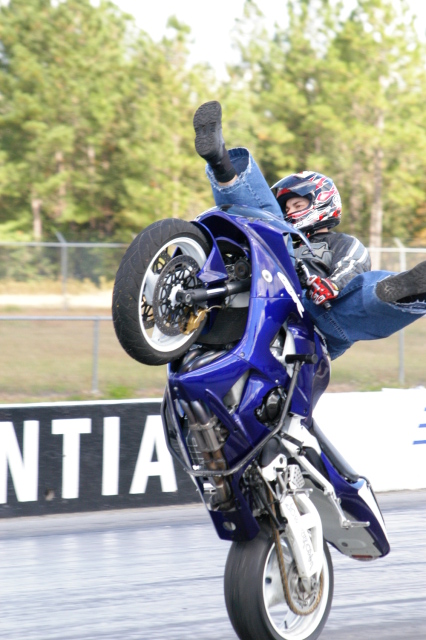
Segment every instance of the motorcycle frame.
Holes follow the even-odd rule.
[[[309,242],[302,233],[266,211],[233,205],[213,208],[197,218],[196,223],[211,240],[211,251],[197,277],[207,287],[222,285],[229,277],[217,242],[225,240],[237,246],[245,245],[248,250],[252,269],[247,321],[243,336],[233,348],[194,370],[179,372],[179,361],[168,364],[168,380],[161,412],[169,451],[191,476],[208,510],[219,537],[228,540],[250,540],[258,534],[259,527],[248,492],[242,490],[242,477],[266,443],[278,434],[282,435],[286,416],[298,416],[306,432],[312,429],[314,407],[328,385],[330,374],[330,362],[321,339],[302,305],[303,293],[287,247],[291,245],[291,235],[297,234],[309,247]],[[360,559],[371,559],[386,555],[390,549],[382,517],[369,484],[365,478],[348,480],[334,460],[322,450],[316,437],[310,432],[308,436],[317,442],[320,455],[315,467],[306,459],[304,442],[288,443],[288,456],[295,455],[299,464],[305,471],[312,490],[312,498],[322,518],[327,517],[323,537],[341,552]],[[205,405],[227,430],[229,434],[221,449],[227,468],[217,472],[199,469],[192,459],[183,435],[183,407],[194,401]],[[256,411],[267,394],[277,387],[286,390],[286,400],[277,426],[272,430],[256,418]],[[317,362],[311,364],[300,362],[289,364],[277,360],[269,348],[285,322],[286,332],[291,334],[295,354]],[[208,499],[208,480],[214,477],[227,477],[235,501],[232,508],[212,508]],[[231,390],[240,386],[241,396],[237,407],[231,412],[223,400]],[[349,522],[364,523],[354,536]],[[330,501],[330,484],[335,495]],[[368,553],[354,553],[357,549]]]

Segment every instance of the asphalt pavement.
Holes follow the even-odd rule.
[[[129,510],[72,515],[0,520],[0,639],[12,640],[237,640],[227,616],[223,594],[223,575],[229,543],[219,540],[202,505],[186,507]],[[335,592],[332,610],[320,640],[426,640],[426,491],[414,491],[378,495],[385,517],[392,549],[388,557],[372,563],[359,563],[333,552],[335,575]]]

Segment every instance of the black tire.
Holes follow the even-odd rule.
[[[234,542],[231,547],[226,564],[224,584],[226,605],[231,622],[240,640],[315,640],[319,637],[328,617],[332,602],[334,581],[331,555],[325,542],[324,551],[325,559],[323,573],[324,583],[322,596],[317,609],[307,616],[297,616],[289,610],[284,600],[279,571],[276,562],[275,546],[270,527],[264,523],[259,533],[254,540],[247,542]],[[281,536],[287,560],[291,561],[291,552],[284,536]],[[273,602],[266,602],[271,592],[278,595]],[[275,566],[275,572],[269,570],[271,566]],[[276,614],[271,610],[275,607]]]
[[[176,219],[165,219],[150,225],[135,238],[125,253],[117,273],[114,285],[112,311],[114,328],[119,341],[126,352],[140,363],[151,365],[162,365],[182,356],[196,340],[203,327],[203,323],[190,334],[186,335],[180,331],[178,323],[161,326],[161,319],[167,317],[158,313],[158,305],[154,304],[159,297],[157,284],[166,265],[177,256],[181,256],[184,264],[180,271],[194,282],[195,278],[194,274],[202,267],[209,252],[209,243],[200,229],[192,223]],[[166,306],[171,297],[164,298]]]

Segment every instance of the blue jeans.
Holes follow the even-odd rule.
[[[281,209],[277,201],[255,161],[246,148],[236,148],[229,151],[231,161],[238,175],[237,179],[230,187],[224,187],[220,186],[215,178],[212,170],[208,164],[206,168],[206,173],[210,181],[216,205],[233,204],[250,206],[266,210],[282,219],[283,217]]]
[[[304,295],[303,304],[311,319],[326,339],[331,360],[341,355],[354,343],[361,340],[371,340],[387,337],[412,323],[419,317],[426,314],[426,302],[418,302],[403,304],[392,304],[381,301],[375,292],[377,282],[395,273],[386,271],[370,271],[358,275],[344,287],[337,298],[331,302],[331,309],[325,310],[323,306],[316,305]],[[244,147],[229,150],[230,159],[238,175],[237,179],[231,186],[225,187],[218,184],[210,167],[207,164],[206,172],[211,184],[216,205],[235,204],[251,206],[264,209],[282,218],[281,210],[265,179],[250,153]]]
[[[336,299],[331,302],[331,307],[328,311],[322,306],[316,305],[304,295],[303,305],[314,323],[321,332],[325,336],[331,359],[335,359],[342,354],[353,344],[358,341],[385,338],[409,325],[422,315],[426,315],[426,302],[417,302],[405,304],[392,304],[381,301],[375,293],[376,285],[379,281],[395,273],[386,271],[370,271],[358,275],[345,286]]]

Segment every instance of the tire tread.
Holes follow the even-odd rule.
[[[134,359],[141,363],[156,366],[164,364],[182,354],[174,352],[164,353],[156,352],[146,343],[140,327],[138,302],[142,279],[154,255],[169,241],[183,235],[193,237],[203,248],[208,255],[209,245],[205,236],[199,228],[192,223],[178,219],[171,218],[155,222],[140,233],[131,243],[122,259],[116,275],[113,292],[112,312],[114,328],[119,341],[124,350]],[[185,352],[190,346],[189,341],[184,347]]]
[[[278,635],[269,623],[263,601],[261,580],[268,552],[273,541],[270,526],[264,522],[258,535],[252,541],[234,542],[231,546],[226,563],[224,584],[225,600],[228,614],[234,629],[241,640],[282,640],[282,636]],[[330,588],[327,606],[322,619],[316,630],[304,640],[316,640],[320,635],[327,619],[331,605],[333,593],[333,572],[330,554],[327,545],[323,545],[330,572]]]

